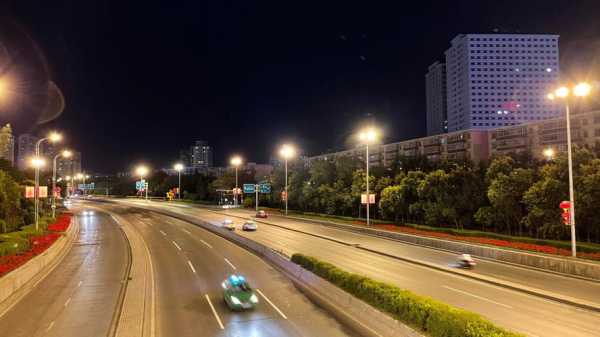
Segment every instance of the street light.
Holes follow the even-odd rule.
[[[238,193],[237,195],[238,187],[238,169],[240,165],[241,165],[243,161],[241,157],[239,156],[235,156],[231,158],[230,163],[231,165],[235,167],[235,185],[234,202],[234,206],[238,207]]]
[[[553,92],[547,95],[548,99],[553,100],[558,99],[556,98],[564,99],[566,115],[567,141],[568,164],[569,186],[570,212],[571,238],[572,248],[572,256],[576,258],[576,239],[575,216],[575,206],[573,175],[572,152],[571,127],[570,126],[570,113],[569,98],[571,91],[575,97],[585,97],[591,93],[591,85],[585,82],[581,82],[574,86],[572,90],[565,86],[560,87]]]
[[[39,183],[40,167],[42,166],[38,161],[38,165],[35,165],[32,161],[32,164],[35,170],[35,184],[34,193],[35,215],[35,219],[36,231],[40,230],[39,229]],[[40,161],[40,145],[45,141],[49,141],[53,143],[59,142],[62,138],[62,135],[56,132],[52,132],[46,137],[38,140],[35,145],[35,160]]]
[[[550,161],[554,158],[555,152],[553,148],[548,148],[543,151],[543,155],[547,158],[548,161]]]
[[[57,158],[61,156],[64,158],[68,158],[72,156],[72,152],[68,150],[64,150],[53,157],[53,166],[52,187],[52,216],[54,219],[55,215],[56,204],[55,202],[56,196],[55,198],[56,180],[56,168]]]
[[[366,212],[367,226],[371,225],[370,224],[370,205],[369,182],[369,145],[378,140],[379,134],[378,130],[371,127],[363,130],[359,132],[358,136],[360,141],[365,144],[366,150],[366,197],[367,201]]]
[[[287,217],[288,213],[288,201],[289,197],[288,192],[288,160],[295,156],[296,151],[294,147],[289,144],[285,144],[281,147],[280,151],[280,155],[284,158],[285,166],[285,214]]]
[[[180,163],[176,163],[174,166],[174,169],[178,171],[178,198],[181,199],[181,171],[183,170],[184,166],[184,165]]]
[[[143,182],[144,184],[145,196],[146,202],[148,199],[148,188],[149,184],[146,184],[144,181],[144,176],[146,176],[147,175],[149,170],[148,169],[146,166],[142,165],[141,165],[136,168],[136,173],[140,176],[142,184]]]

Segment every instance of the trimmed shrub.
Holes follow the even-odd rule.
[[[417,295],[411,292],[386,283],[373,280],[367,277],[344,271],[329,263],[320,261],[312,257],[299,254],[293,254],[291,261],[323,278],[376,308],[390,315],[396,319],[421,331],[433,337],[516,337],[521,335],[499,328],[477,314],[453,307],[424,296]]]

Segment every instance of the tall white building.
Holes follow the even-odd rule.
[[[557,117],[560,113],[558,107],[547,100],[546,95],[557,83],[559,72],[559,60],[558,35],[540,34],[460,34],[451,41],[451,46],[446,52],[448,128],[449,132],[467,129],[490,129]]]
[[[213,150],[209,144],[205,141],[196,141],[190,150],[191,166],[195,168],[207,168],[213,166]]]
[[[448,132],[447,124],[448,120],[447,116],[446,81],[446,65],[437,61],[429,66],[427,74],[425,75],[426,81],[426,108],[427,136]]]
[[[4,159],[8,161],[14,166],[14,137],[12,133],[12,129],[10,124],[6,124],[4,127],[0,127],[0,158]]]

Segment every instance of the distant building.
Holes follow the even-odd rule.
[[[198,169],[202,168],[208,168],[213,166],[213,150],[211,146],[205,141],[196,141],[194,145],[190,148],[191,166]]]
[[[12,133],[12,129],[10,124],[6,124],[5,126],[0,128],[0,158],[7,160],[14,166],[14,137]]]
[[[179,162],[186,167],[191,166],[191,159],[190,150],[180,150],[179,153]]]
[[[444,63],[436,62],[428,67],[428,71],[425,77],[426,81],[426,109],[427,131],[427,136],[448,132],[447,100],[446,99],[446,66]]]
[[[559,113],[557,107],[546,99],[546,95],[556,83],[559,75],[559,60],[558,35],[542,34],[460,34],[451,41],[451,46],[445,53],[446,61],[448,132],[470,129],[491,129],[522,124],[557,117]]]
[[[29,166],[29,159],[35,155],[35,145],[39,138],[33,135],[29,134],[22,134],[18,136],[18,144],[17,165],[20,170],[26,170]]]
[[[81,152],[73,151],[71,157],[67,158],[61,157],[57,158],[57,177],[73,176],[78,173],[82,172],[82,159]]]

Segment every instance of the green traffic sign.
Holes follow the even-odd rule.
[[[262,193],[266,194],[271,193],[271,185],[269,184],[263,183],[259,185],[260,189],[259,188],[260,193]]]
[[[254,193],[256,192],[254,184],[243,184],[243,192],[246,193]]]

